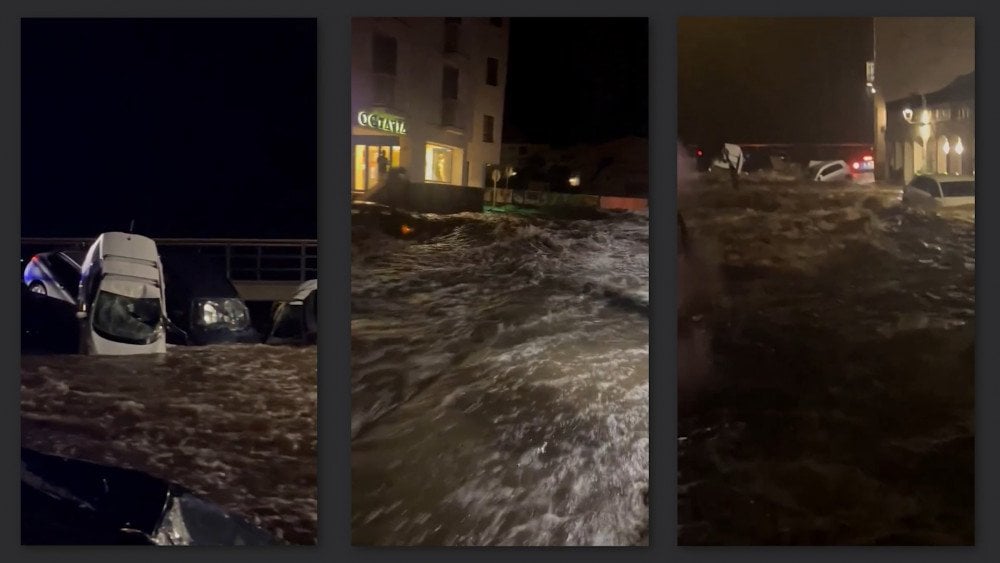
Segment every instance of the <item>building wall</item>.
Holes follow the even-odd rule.
[[[923,173],[973,174],[975,166],[975,100],[957,100],[950,103],[927,106],[933,118],[922,132],[920,123],[908,123],[904,118],[901,111],[888,111],[885,137],[887,180],[899,183],[908,183],[916,174]],[[963,149],[961,155],[954,151],[960,141]],[[958,111],[963,108],[968,108],[968,115],[962,116]],[[937,112],[948,111],[947,118]],[[947,138],[948,153],[943,149]]]
[[[457,52],[446,53],[444,48],[446,25],[444,18],[353,18],[352,23],[352,49],[351,98],[352,121],[360,110],[371,108],[402,117],[406,120],[406,134],[400,136],[400,165],[414,182],[423,182],[426,176],[425,149],[427,142],[460,149],[462,157],[453,159],[451,184],[482,187],[486,165],[499,163],[507,63],[508,19],[503,19],[500,27],[490,24],[490,18],[461,18]],[[377,75],[373,70],[373,41],[376,34],[395,38],[397,46],[396,77]],[[459,72],[455,126],[444,126],[442,122],[442,86],[445,65],[456,67]],[[498,83],[494,86],[487,83],[487,57],[498,58]],[[380,82],[391,86],[392,103],[378,105],[376,93]],[[493,143],[483,141],[483,115],[494,116]],[[352,132],[355,136],[393,136],[361,126],[355,120]]]
[[[876,176],[881,180],[889,179],[889,147],[884,136],[888,121],[895,118],[886,114],[885,103],[916,93],[928,93],[943,88],[957,77],[975,70],[975,19],[966,17],[876,17],[874,21],[875,45],[875,83],[877,92],[874,98],[875,110],[875,148]]]

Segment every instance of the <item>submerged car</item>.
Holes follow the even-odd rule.
[[[199,498],[183,487],[135,470],[114,467],[42,453],[21,447],[21,540],[24,545],[186,545],[195,546],[272,545],[278,543],[269,533],[211,503]]]
[[[23,283],[34,293],[49,296],[69,303],[76,304],[80,278],[81,264],[84,256],[82,252],[62,251],[55,251],[38,254],[32,257],[23,272]]]
[[[374,227],[388,235],[401,238],[407,238],[413,236],[416,232],[417,223],[419,219],[412,214],[387,205],[368,201],[352,201],[351,213],[353,225],[368,225]]]
[[[845,181],[850,179],[850,169],[845,161],[841,160],[835,160],[831,161],[810,161],[806,174],[806,178],[811,181],[818,182],[822,182]]]
[[[268,344],[315,344],[318,328],[318,285],[317,280],[309,280],[298,287],[292,299],[287,302],[280,302],[275,305],[271,330],[267,340]]]
[[[33,291],[22,282],[20,307],[21,323],[21,351],[27,353],[46,353],[73,354],[79,352],[79,323],[76,318],[76,305],[72,303]]]
[[[109,232],[101,234],[90,248],[83,262],[78,300],[77,318],[81,320],[82,353],[100,355],[166,353],[166,327],[167,323],[163,271],[155,242],[145,236],[119,232]]]
[[[230,280],[215,262],[201,255],[193,253],[161,255],[166,285],[166,305],[171,325],[168,335],[168,343],[175,344],[201,345],[217,343],[261,343],[261,336],[252,325],[249,309]]]
[[[975,205],[975,177],[960,175],[917,175],[903,191],[903,203],[920,207],[950,207]]]

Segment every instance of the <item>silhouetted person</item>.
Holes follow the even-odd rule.
[[[385,151],[381,151],[379,155],[377,160],[379,179],[380,183],[383,179],[384,180],[389,167],[389,161],[386,156]]]

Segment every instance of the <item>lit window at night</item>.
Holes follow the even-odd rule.
[[[453,177],[452,171],[453,167],[455,149],[438,145],[428,143],[425,152],[425,180],[431,182],[448,183],[452,183]]]

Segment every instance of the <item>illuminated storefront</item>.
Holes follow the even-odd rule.
[[[352,194],[364,194],[377,187],[389,170],[400,166],[401,138],[406,132],[406,120],[401,117],[366,109],[357,112],[352,139],[353,158],[352,167]]]
[[[507,56],[508,20],[501,18],[353,18],[352,24],[351,117],[352,122],[351,159],[351,192],[354,199],[368,195],[388,178],[403,175],[411,184],[422,183],[445,186],[484,187],[490,170],[499,163]]]

